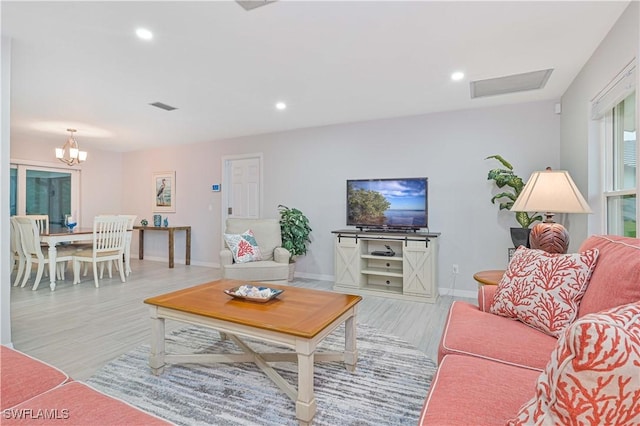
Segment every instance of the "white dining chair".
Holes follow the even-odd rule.
[[[49,226],[48,215],[26,215],[22,217],[29,218],[35,220],[41,235],[43,231],[48,232]],[[22,252],[19,229],[16,227],[16,246],[18,249],[17,254],[16,252],[18,258],[21,257],[23,262],[23,267],[22,271],[24,272],[24,267],[26,264],[26,259]],[[48,278],[48,268],[44,268],[44,276]],[[16,275],[16,280],[13,286],[17,286],[19,279]],[[47,244],[41,243],[41,245],[46,251]],[[21,276],[20,271],[20,266],[17,274]],[[18,217],[17,215],[12,217]]]
[[[47,215],[41,215],[31,214],[26,216],[36,221],[38,228],[40,234],[48,234],[49,232],[49,216]]]
[[[125,275],[128,277],[132,271],[130,264],[130,251],[132,238],[133,228],[137,215],[116,215],[120,217],[127,218],[128,221],[127,226],[127,230],[125,238],[124,262],[125,268]],[[120,262],[114,261],[117,270]],[[85,266],[84,274],[86,277],[87,271],[87,266]],[[104,263],[101,267],[101,275],[104,265]],[[113,216],[111,215],[98,215],[101,216]]]
[[[132,271],[130,264],[130,253],[133,229],[137,215],[119,215],[119,217],[123,217],[127,219],[127,230],[125,240],[124,262],[125,264],[125,275],[128,277]]]
[[[23,251],[20,235],[20,231],[14,217],[10,218],[10,241],[12,265],[12,270],[18,267],[13,286],[17,286],[25,271],[26,263],[26,258]]]
[[[43,250],[40,238],[40,230],[36,222],[33,218],[26,216],[15,216],[14,219],[20,234],[21,245],[25,259],[25,272],[21,287],[24,287],[30,277],[33,263],[38,265],[37,273],[32,290],[37,290],[45,269],[45,265],[49,264],[48,250]],[[73,251],[65,247],[57,247],[56,268],[58,278],[62,278],[61,268],[67,261],[72,260],[72,255]]]
[[[99,288],[98,269],[98,263],[107,262],[109,277],[112,277],[112,260],[118,261],[118,268],[122,282],[126,282],[125,277],[125,269],[123,259],[126,241],[126,237],[128,221],[127,217],[115,216],[97,216],[94,218],[93,231],[93,243],[91,247],[78,250],[73,253],[73,260],[74,284],[80,283],[80,274],[81,262],[91,263],[93,267],[93,271],[95,287]],[[101,269],[100,278],[102,278],[102,273],[103,269]]]

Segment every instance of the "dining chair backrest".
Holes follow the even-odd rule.
[[[21,245],[21,241],[19,225],[15,219],[15,217],[10,217],[10,233],[11,240],[10,242],[11,252],[13,256],[22,256],[24,255],[22,251]]]
[[[133,230],[133,226],[135,225],[135,221],[137,217],[137,215],[119,215],[119,217],[123,217],[127,219],[127,230]]]
[[[127,225],[127,232],[125,238],[125,249],[124,253],[125,257],[124,256],[125,262],[125,273],[127,277],[132,271],[130,263],[130,251],[132,238],[133,228],[137,215],[118,215],[121,217],[126,218],[128,222]]]
[[[26,257],[35,257],[42,260],[44,258],[41,247],[40,234],[40,230],[35,219],[28,216],[15,216],[14,219],[20,234],[20,240],[23,253]]]
[[[48,234],[49,232],[49,216],[47,215],[26,215],[30,218],[35,220],[40,234]]]
[[[97,216],[94,218],[93,235],[93,245],[94,253],[98,254],[102,252],[119,251],[124,251],[128,221],[127,217],[115,216],[108,216]]]
[[[21,279],[26,266],[26,257],[22,248],[20,229],[15,217],[10,217],[11,257],[11,261],[14,266],[17,264],[18,268],[14,282],[14,286],[17,286]]]

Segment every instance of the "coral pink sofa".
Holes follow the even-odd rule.
[[[420,425],[504,425],[516,418],[521,407],[553,386],[550,377],[560,369],[553,369],[550,361],[556,356],[567,356],[558,346],[578,347],[578,351],[593,352],[590,356],[599,356],[597,345],[588,346],[590,334],[579,335],[578,322],[587,327],[591,321],[600,327],[602,311],[631,304],[635,312],[640,312],[640,239],[601,235],[589,237],[580,248],[580,253],[597,247],[599,255],[586,290],[579,305],[578,317],[565,334],[557,339],[519,321],[487,312],[498,286],[482,286],[478,293],[478,306],[458,301],[452,304],[440,342],[437,372],[421,413]],[[627,385],[637,387],[625,396],[632,397],[628,414],[632,420],[625,424],[640,424],[640,365],[638,358],[640,351],[640,316],[636,316],[619,330],[633,341],[624,348],[634,351],[631,358],[625,360],[632,368],[635,362],[637,368],[629,379],[633,382],[621,384],[620,389]],[[569,339],[582,336],[574,342]]]
[[[63,372],[49,365],[20,352],[0,345],[0,377],[1,383],[0,406],[2,413],[1,425],[99,425],[103,426],[114,425],[166,425],[170,423],[136,408],[123,401],[106,395],[82,383],[73,380]]]

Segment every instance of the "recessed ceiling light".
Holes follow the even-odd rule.
[[[275,104],[276,109],[281,110],[283,110],[287,108],[287,105],[283,102],[279,102]]]
[[[465,75],[464,74],[464,73],[459,71],[451,74],[451,79],[454,81],[459,81],[463,79]]]
[[[136,30],[136,34],[140,39],[147,40],[151,40],[153,37],[153,35],[151,31],[147,29],[143,28],[139,28]]]

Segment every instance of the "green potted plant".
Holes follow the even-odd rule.
[[[524,188],[524,183],[522,179],[513,172],[513,166],[500,155],[491,155],[485,159],[494,159],[498,161],[502,164],[503,168],[495,168],[489,171],[487,179],[493,180],[498,188],[504,191],[494,195],[491,199],[492,204],[499,200],[499,210],[510,210],[516,200]],[[529,247],[529,240],[530,226],[537,221],[542,220],[542,216],[538,213],[518,212],[514,212],[516,220],[520,225],[520,228],[511,228],[511,237],[515,247],[522,245]]]
[[[289,281],[293,281],[293,276],[295,269],[295,257],[306,254],[307,250],[307,246],[310,241],[309,235],[312,230],[309,225],[309,220],[300,210],[282,205],[279,205],[281,234],[282,238],[282,246],[291,253],[289,275]]]

